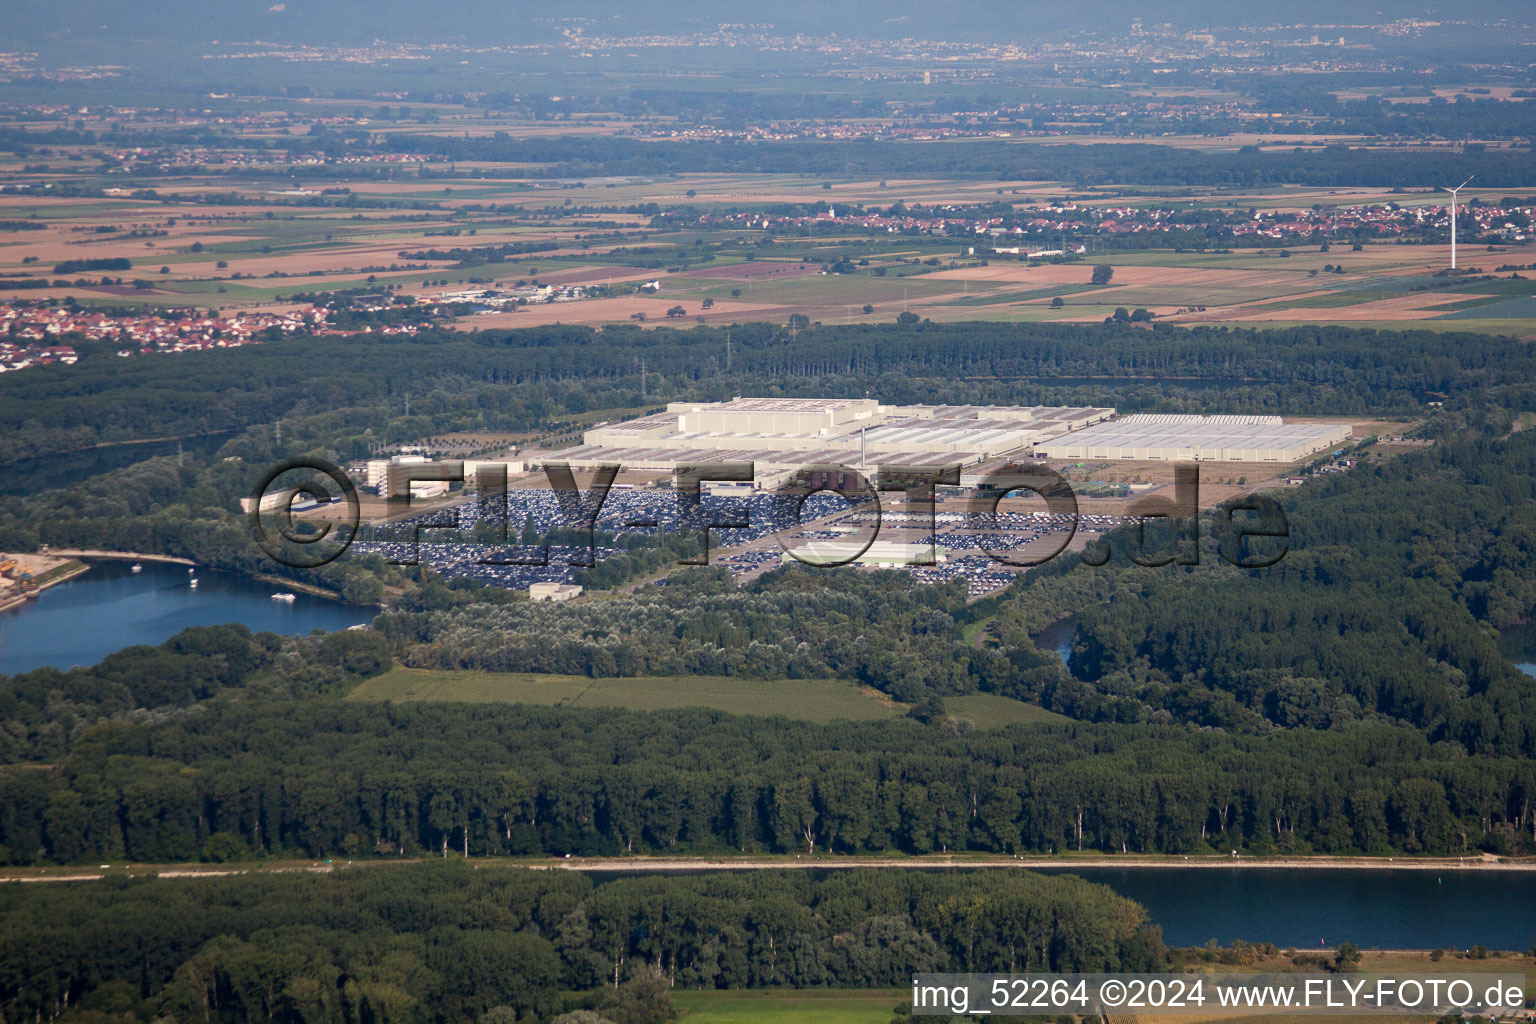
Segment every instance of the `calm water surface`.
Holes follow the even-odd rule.
[[[1224,944],[1240,939],[1302,950],[1349,941],[1363,948],[1400,949],[1464,949],[1480,944],[1492,950],[1527,951],[1536,940],[1536,872],[1477,870],[1458,871],[1309,868],[1304,869],[1200,867],[1076,867],[1033,869],[1052,874],[1070,873],[1111,888],[1147,908],[1150,921],[1162,927],[1165,943],[1182,947],[1198,946],[1213,938]],[[595,881],[652,875],[655,871],[590,872]],[[969,872],[1003,868],[918,868],[914,870]],[[817,868],[811,873],[823,878],[835,869]],[[708,869],[667,874],[708,874]]]
[[[1482,944],[1492,949],[1529,950],[1536,941],[1536,872],[1478,870],[1456,871],[1331,869],[1195,868],[1086,868],[1071,871],[1090,881],[1105,884],[1145,906],[1171,946],[1195,946],[1213,938],[1224,944],[1239,938],[1301,949],[1347,941],[1362,947],[1422,949],[1440,947],[1450,949]]]
[[[43,591],[36,600],[0,615],[0,674],[12,674],[46,666],[64,668],[95,663],[114,651],[136,644],[159,644],[188,626],[240,622],[255,632],[265,630],[292,635],[307,633],[316,628],[329,631],[371,621],[378,609],[349,605],[300,593],[292,603],[271,600],[271,595],[287,587],[202,568],[195,569],[199,587],[191,589],[186,566],[145,563],[138,575],[131,572],[130,563],[106,561],[92,564],[90,571],[72,580]]]
[[[1366,948],[1462,948],[1479,943],[1495,949],[1529,949],[1536,940],[1536,872],[1235,868],[1074,868],[1045,869],[1069,872],[1108,886],[1145,906],[1171,945],[1194,946],[1210,939],[1264,941],[1301,949],[1349,941]],[[240,621],[251,628],[297,635],[315,629],[334,630],[371,620],[376,611],[300,594],[292,604],[270,600],[280,586],[198,568],[199,588],[190,589],[185,567],[144,563],[142,573],[132,574],[128,563],[102,562],[82,577],[46,591],[22,609],[0,614],[0,674],[92,663],[129,644],[158,644],[188,626]],[[1505,636],[1503,650],[1525,672],[1536,674],[1536,628],[1527,628]],[[1042,645],[1068,655],[1073,624],[1064,622]]]

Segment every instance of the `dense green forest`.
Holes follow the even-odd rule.
[[[1289,555],[1269,570],[1240,570],[1213,556],[1224,540],[1220,511],[1207,519],[1202,565],[1148,569],[1129,562],[1130,529],[1108,534],[1106,565],[1062,557],[987,602],[967,603],[962,586],[916,586],[905,576],[784,567],[739,588],[714,568],[672,573],[669,584],[598,602],[534,605],[492,588],[424,575],[367,632],[287,639],[230,628],[186,632],[159,648],[130,648],[89,669],[36,671],[0,683],[0,760],[49,767],[0,773],[0,847],[10,863],[299,854],[360,856],[451,847],[478,855],[741,849],[772,851],[1104,850],[1529,851],[1535,844],[1536,705],[1528,682],[1496,652],[1494,631],[1535,615],[1536,432],[1511,429],[1532,406],[1528,347],[1499,340],[1339,331],[1279,332],[1270,346],[1242,332],[1179,333],[1072,330],[1033,344],[918,325],[904,333],[827,332],[800,384],[808,390],[887,346],[911,364],[1077,366],[1172,373],[1198,366],[1299,378],[1322,391],[1353,380],[1363,401],[1393,401],[1433,382],[1447,402],[1422,428],[1434,445],[1317,479],[1283,497],[1291,528]],[[815,726],[689,713],[647,715],[480,707],[370,708],[334,702],[355,680],[399,662],[415,666],[616,676],[650,674],[853,679],[915,705],[982,690],[1042,704],[1079,721],[982,734],[940,711],[924,723]],[[239,562],[250,550],[221,504],[275,448],[267,427],[252,427],[210,460],[160,461],[3,505],[5,540],[182,549]],[[1079,623],[1070,670],[1034,642],[1042,628],[1067,615]],[[367,560],[345,560],[329,570],[340,587],[406,582]],[[666,366],[709,332],[634,334]],[[960,381],[940,392],[937,374],[895,397],[975,395],[1016,384]],[[517,333],[457,341],[488,359],[528,348]],[[348,427],[334,412],[285,420],[317,441]],[[559,382],[499,386],[518,403],[551,402]],[[749,359],[783,360],[781,335],[763,327]],[[625,557],[649,566],[659,551],[641,546]],[[561,341],[602,352],[589,331]]]
[[[1252,186],[1266,184],[1409,186],[1475,172],[1486,186],[1510,187],[1536,184],[1528,150],[1465,153],[1355,149],[1342,145],[1274,153],[1247,147],[1239,152],[1207,152],[1139,143],[1040,146],[1003,142],[955,142],[941,146],[882,141],[807,141],[755,142],[728,140],[658,142],[600,136],[484,137],[391,133],[381,143],[390,152],[438,154],[459,161],[511,162],[538,165],[524,173],[555,177],[689,173],[782,173],[866,175],[969,175],[1006,181],[1065,181],[1083,185],[1134,182],[1144,185],[1219,185]]]
[[[109,724],[78,740],[56,770],[0,773],[0,838],[12,863],[216,860],[257,856],[361,857],[453,852],[472,856],[747,852],[808,854],[1100,851],[1150,853],[1421,853],[1530,852],[1535,848],[1536,768],[1529,759],[1473,756],[1400,727],[1362,725],[1336,732],[1294,731],[1259,737],[1149,725],[1016,726],[989,732],[954,730],[944,722],[815,726],[708,712],[636,713],[448,705],[385,707],[314,701],[161,710],[147,725]]]
[[[412,130],[371,135],[366,129],[330,130],[265,139],[206,128],[138,130],[131,137],[135,145],[149,147],[230,147],[254,151],[324,153],[333,159],[385,153],[426,154],[466,163],[515,164],[523,176],[551,178],[726,173],[887,176],[936,175],[1015,181],[1061,181],[1081,185],[1116,184],[1247,187],[1269,185],[1420,187],[1426,182],[1461,179],[1475,173],[1488,188],[1536,186],[1529,148],[1455,151],[1356,148],[1343,144],[1269,152],[1250,146],[1238,151],[1210,151],[1129,141],[1043,145],[993,140],[958,140],[941,144],[884,140],[654,140],[598,135],[478,136]],[[1525,134],[1530,116],[1521,102],[1456,103],[1452,109],[1392,110],[1378,99],[1331,105],[1325,117],[1269,124],[1271,132],[1298,126],[1303,133],[1444,131],[1451,135],[1483,131],[1482,138]],[[123,145],[110,133],[8,128],[0,131],[0,148],[25,156],[41,145]],[[1181,125],[1159,121],[1157,131],[1224,132],[1249,129],[1256,122],[1194,119]],[[373,196],[308,198],[303,205],[426,207],[421,201],[381,201]],[[1130,133],[1132,124],[1113,117],[1113,124],[1100,128],[1106,135]],[[461,178],[475,172],[459,167]],[[145,198],[163,198],[146,189]]]
[[[408,439],[446,430],[560,428],[563,418],[588,410],[642,407],[636,358],[646,359],[650,399],[729,397],[733,394],[836,394],[877,390],[883,400],[1067,404],[1092,400],[1132,410],[1332,413],[1421,411],[1424,393],[1454,394],[1532,379],[1530,347],[1488,335],[1303,326],[1265,331],[1218,327],[1145,331],[1123,326],[1003,323],[826,325],[792,335],[781,327],[760,323],[731,326],[732,372],[725,373],[726,328],[553,327],[472,333],[436,331],[416,336],[276,340],[226,351],[127,361],[106,356],[0,377],[0,464],[108,442],[239,429],[296,416],[314,418],[314,434],[346,457],[366,452],[368,442]]]
[[[443,9],[331,19],[358,40],[298,27],[308,5],[260,4],[261,32],[162,31],[152,45],[120,32],[122,0],[93,0],[105,13],[0,61],[11,100],[0,127],[17,246],[47,227],[66,248],[28,263],[12,335],[76,347],[79,360],[0,375],[0,552],[77,548],[164,554],[381,609],[369,627],[289,637],[233,624],[198,626],[85,666],[0,675],[0,868],[0,1024],[669,1024],[675,990],[903,989],[916,972],[1162,971],[1187,966],[1138,904],[1075,875],[1024,871],[1025,855],[1122,867],[1136,855],[1204,860],[1348,855],[1536,860],[1536,683],[1500,651],[1502,633],[1536,624],[1536,350],[1531,339],[1423,329],[1166,323],[931,323],[883,298],[910,283],[952,314],[1029,298],[994,283],[945,301],[944,271],[1003,260],[1000,238],[1093,260],[1095,282],[1137,282],[1128,248],[1292,256],[1291,205],[1334,224],[1333,204],[1472,180],[1509,220],[1484,236],[1464,217],[1465,251],[1529,230],[1536,108],[1509,20],[1347,25],[1335,49],[1291,48],[1292,27],[1201,44],[1138,19],[1128,49],[1108,22],[1049,42],[1047,62],[997,59],[1005,37],[972,17],[965,49],[913,41],[936,17],[887,19],[873,36],[785,37],[795,4],[739,26],[641,14],[540,18],[467,47],[410,29]],[[681,565],[710,539],[682,525],[596,536],[610,555],[576,573],[581,600],[533,603],[518,571],[455,579],[354,551],[314,571],[281,565],[259,547],[238,504],[279,460],[304,457],[346,465],[386,453],[565,448],[593,425],[733,396],[871,398],[890,404],[1110,406],[1132,412],[1345,417],[1415,443],[1358,437],[1268,493],[1288,521],[1283,557],[1243,569],[1240,554],[1282,545],[1240,533],[1242,496],[1183,520],[1110,528],[977,600],[968,580],[782,564],[738,583],[729,568]],[[798,257],[807,273],[880,275],[863,322],[474,329],[479,303],[413,303],[400,274],[442,276],[427,287],[593,281],[588,298],[633,292],[636,267],[677,273]],[[119,359],[123,338],[35,334],[27,308],[81,308],[66,292],[138,266],[115,314],[129,317],[157,298],[319,305],[343,336],[279,329],[221,351]],[[587,706],[583,681],[646,678],[742,691],[837,688],[878,721],[816,721],[697,708],[643,711]],[[481,683],[493,672],[575,679],[560,705],[374,699],[399,679]],[[1444,224],[1421,209],[1310,237],[1309,248],[1442,244]],[[1466,267],[1399,282],[1470,310],[1490,277]],[[893,213],[957,214],[946,228],[853,226],[873,194]],[[1148,471],[1086,459],[1064,471],[1098,495]],[[695,175],[778,174],[782,196],[726,194]],[[537,495],[520,540],[561,544],[573,537]],[[370,275],[364,287],[306,293],[288,252],[324,257],[304,281]],[[663,871],[646,857],[733,861],[744,870]],[[491,518],[426,541],[498,542]],[[1187,557],[1154,568],[1136,556],[1179,546]],[[733,68],[714,47],[748,29]],[[141,3],[139,34],[171,22]],[[974,192],[950,207],[931,180]],[[1076,17],[1034,11],[1035,33]],[[1274,217],[1247,206],[1283,192]],[[282,212],[328,215],[315,230]]]
[[[0,858],[11,863],[218,860],[256,856],[364,857],[456,851],[470,856],[738,851],[817,853],[1047,852],[1077,849],[1148,852],[1518,852],[1536,849],[1536,764],[1529,757],[1470,754],[1462,745],[1380,720],[1246,733],[1155,722],[1022,726],[982,733],[943,713],[930,720],[820,726],[699,711],[644,714],[503,706],[353,704],[329,697],[390,664],[391,641],[373,630],[287,639],[230,626],[189,630],[158,648],[129,648],[90,669],[42,670],[11,678],[0,692],[8,769],[0,769]],[[472,592],[443,591],[442,600],[472,601]],[[804,621],[830,614],[806,604]]]
[[[878,394],[889,402],[1104,405],[1132,411],[1421,414],[1430,393],[1459,404],[1483,389],[1529,381],[1536,373],[1529,346],[1490,336],[1304,327],[1264,332],[1211,328],[1146,331],[1110,325],[915,324],[817,327],[797,334],[764,323],[731,327],[732,371],[724,372],[725,330],[558,327],[463,334],[445,331],[414,338],[360,337],[276,341],[214,353],[125,361],[107,356],[0,377],[0,462],[127,440],[229,431],[232,439],[212,454],[154,460],[86,480],[40,476],[40,493],[0,497],[0,550],[34,550],[38,545],[161,552],[238,572],[295,573],[275,564],[252,541],[237,508],[266,468],[284,457],[314,453],[339,461],[362,456],[377,446],[458,430],[522,431],[574,437],[587,410],[635,414],[669,399],[725,399],[737,394],[806,395]],[[357,603],[371,603],[402,582],[397,572],[376,559],[338,562],[302,577]],[[591,572],[590,585],[610,585],[659,564],[659,548],[642,548]],[[641,396],[636,358],[646,359],[648,394]]]
[[[900,987],[917,971],[1147,971],[1168,966],[1161,939],[1138,905],[1081,879],[1014,872],[961,875],[898,871],[786,872],[591,881],[580,874],[499,868],[477,871],[456,862],[341,871],[328,877],[299,872],[201,880],[159,880],[118,875],[94,885],[6,886],[0,900],[0,1018],[10,1024],[45,1019],[128,1020],[330,1022],[544,1021],[575,1008],[593,1007],[614,1024],[661,1024],[670,1018],[667,988]]]
[[[1004,612],[996,633],[1004,650],[1022,642],[1039,627],[1039,608],[1078,616],[1071,673],[1124,712],[1238,729],[1261,721],[1287,728],[1331,728],[1379,716],[1415,726],[1434,739],[1452,739],[1473,753],[1536,754],[1536,689],[1497,652],[1495,631],[1536,618],[1536,434],[1508,431],[1508,413],[1489,410],[1480,426],[1452,428],[1446,418],[1435,448],[1318,479],[1285,502],[1291,550],[1271,569],[1239,571],[1216,559],[1178,570],[1148,570],[1122,563],[1095,569],[1060,559],[1025,578],[1016,610]],[[1522,393],[1515,403],[1528,408],[1531,396]]]

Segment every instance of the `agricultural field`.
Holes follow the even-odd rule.
[[[673,995],[681,1024],[844,1024],[888,1024],[896,1004],[910,1003],[911,993],[904,989],[856,991],[834,989],[802,991],[678,991]],[[1435,974],[1522,973],[1530,968],[1530,958],[1512,954],[1490,954],[1486,959],[1470,960],[1453,955],[1435,963],[1426,951],[1395,951],[1363,950],[1360,972],[1414,976]],[[1292,1014],[1255,1014],[1213,1009],[1198,1014],[1126,1016],[1122,1019],[1152,1024],[1199,1024],[1217,1020],[1226,1024],[1281,1024],[1298,1019]],[[1296,970],[1288,957],[1276,956],[1259,963],[1238,966],[1208,965],[1216,973]],[[1420,1022],[1434,1019],[1422,1016],[1341,1016],[1329,1018],[1345,1024]]]
[[[18,0],[0,54],[0,541],[0,769],[0,1024],[259,1020],[338,1024],[895,1024],[986,1019],[998,1008],[914,996],[918,974],[1449,975],[1531,971],[1536,773],[1536,525],[1529,514],[1536,443],[1536,25],[1510,0],[1352,12],[1291,1],[1253,18],[1212,18],[1213,5],[900,4],[900,13],[832,4],[370,4],[365,18],[339,4]],[[1292,1024],[1311,1015],[1225,1005],[1212,987],[1168,1016],[1083,1003],[1025,1019],[1041,1024]],[[1463,1024],[1463,1018],[1385,1014],[1338,1024]]]
[[[972,320],[1098,322],[1122,309],[1143,309],[1169,324],[1439,322],[1525,337],[1536,331],[1531,284],[1494,268],[1536,264],[1536,243],[1462,249],[1461,265],[1481,271],[1466,282],[1436,275],[1448,265],[1448,245],[1393,242],[1204,250],[1103,248],[1088,236],[1086,252],[1051,261],[995,252],[1007,239],[928,229],[882,234],[851,220],[821,222],[841,210],[905,208],[918,216],[974,217],[982,209],[1245,211],[1285,217],[1354,204],[1394,204],[1405,211],[1441,201],[1435,192],[1304,188],[1069,188],[1061,183],[925,178],[878,180],[792,174],[709,173],[580,181],[518,176],[518,167],[465,163],[462,168],[396,169],[389,181],[349,176],[344,168],[299,188],[260,168],[219,176],[182,175],[148,190],[116,188],[106,176],[0,167],[4,180],[35,186],[68,182],[103,191],[99,196],[0,195],[0,300],[65,300],[104,306],[277,312],[302,307],[312,293],[350,289],[411,295],[427,302],[545,286],[557,290],[554,298],[487,306],[455,320],[465,330],[554,324],[787,322],[795,314],[822,323],[888,322],[904,311],[945,323]],[[128,260],[127,271],[58,271],[73,261]],[[761,219],[791,209],[805,213],[798,225]],[[1093,266],[1112,266],[1110,282],[1093,283]],[[508,251],[488,260],[464,253],[506,246]]]

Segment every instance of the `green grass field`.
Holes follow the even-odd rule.
[[[776,715],[816,722],[839,720],[873,721],[899,717],[907,706],[887,702],[852,683],[839,680],[795,680],[765,681],[725,677],[650,677],[595,679],[579,676],[427,670],[398,668],[363,683],[348,695],[349,700],[502,702],[563,706],[620,708],[632,710],[659,710],[694,707],[710,708],[738,714]]]
[[[1038,706],[994,694],[978,693],[959,697],[948,697],[944,700],[946,711],[957,717],[967,719],[980,728],[996,728],[1019,724],[1066,722],[1071,719]]]
[[[908,705],[893,702],[874,691],[844,680],[759,680],[710,676],[680,676],[592,679],[585,676],[396,668],[356,686],[346,697],[355,701],[446,701],[484,703],[501,702],[570,707],[606,707],[640,711],[703,707],[738,714],[784,717],[814,722],[887,720],[906,714]],[[1023,723],[1065,721],[1063,717],[1031,704],[991,694],[946,698],[946,709],[984,729]]]
[[[990,618],[966,624],[962,629],[962,635],[965,642],[969,644],[975,644],[978,638],[986,628],[994,620]]]
[[[673,994],[681,1024],[888,1024],[897,1003],[911,1001],[910,993],[903,990],[809,990],[802,991],[678,991]]]
[[[1470,309],[1477,309],[1490,306],[1498,305],[1507,301],[1503,296],[1481,296],[1424,307],[1428,310],[1438,312],[1457,312]]]
[[[1439,333],[1454,333],[1467,332],[1521,338],[1536,336],[1536,319],[1499,319],[1489,318],[1467,319],[1449,319],[1448,315],[1428,319],[1367,323],[1359,321],[1338,321],[1323,319],[1304,321],[1311,326],[1335,326],[1358,329],[1363,328],[1404,331],[1427,331]],[[1261,330],[1293,330],[1299,325],[1297,321],[1269,321],[1253,320],[1243,322],[1240,327]]]
[[[1081,284],[1066,284],[1048,288],[974,295],[941,303],[947,306],[964,306],[987,305],[1027,301],[1069,295],[1099,289],[1106,286],[1085,283]],[[973,284],[971,289],[975,290],[977,286]]]
[[[1395,297],[1406,293],[1401,291],[1373,288],[1356,288],[1336,291],[1321,295],[1301,296],[1288,300],[1256,307],[1248,312],[1290,309],[1320,309],[1348,307]]]
[[[911,1003],[909,990],[887,990],[721,991],[696,992],[679,990],[673,994],[680,1024],[888,1024],[898,1003]],[[1207,1015],[1151,1016],[1140,1019],[1193,1024],[1204,1020],[1219,1021],[1223,1024],[1290,1024],[1298,1019],[1295,1014],[1227,1015],[1216,1012]],[[1340,1016],[1329,1018],[1342,1024],[1392,1024],[1399,1021],[1429,1021],[1430,1017]]]
[[[1281,298],[1326,286],[1328,282],[1318,284],[1303,274],[1276,277],[1264,283],[1238,284],[1217,283],[1184,285],[1173,283],[1151,286],[1128,287],[1108,290],[1101,295],[1089,296],[1088,305],[1099,303],[1107,304],[1112,308],[1121,306],[1198,305],[1216,308]],[[1069,297],[1065,300],[1068,306],[1083,305]]]
[[[909,300],[915,304],[930,296],[962,291],[965,282],[940,279],[926,281],[921,277],[876,277],[864,274],[832,275],[810,274],[781,279],[745,280],[694,278],[678,275],[669,279],[670,295],[686,289],[687,294],[720,299],[729,298],[731,290],[740,289],[744,301],[792,305],[821,303],[861,305],[867,303],[889,303]],[[970,285],[973,292],[996,286],[978,280]]]

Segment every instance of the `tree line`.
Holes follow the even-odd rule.
[[[574,1021],[573,1011],[589,1007],[613,1024],[661,1024],[670,1018],[668,989],[903,987],[916,971],[1145,971],[1167,968],[1167,951],[1139,905],[1085,880],[1020,872],[949,874],[910,871],[766,872],[593,881],[572,871],[477,870],[452,862],[315,873],[288,872],[193,880],[113,874],[95,885],[5,886],[0,895],[0,1019],[13,1024],[43,1019],[214,1022],[268,1020],[291,1024],[433,1024],[437,1022]]]
[[[1156,385],[1159,401],[1253,403],[1265,410],[1295,413],[1420,410],[1426,391],[1449,395],[1531,379],[1530,350],[1489,335],[1306,326],[1267,331],[1207,327],[1145,331],[1122,326],[1003,323],[826,325],[792,335],[777,324],[731,325],[732,367],[726,373],[726,328],[551,327],[465,333],[434,329],[415,336],[326,338],[322,363],[312,338],[298,337],[224,351],[130,360],[94,358],[0,377],[0,464],[101,443],[242,429],[288,417],[328,417],[333,421],[320,438],[348,455],[367,451],[365,437],[482,428],[522,430],[556,424],[573,403],[583,409],[643,406],[636,357],[645,358],[653,397],[753,393],[837,394],[879,386],[887,400],[1040,401],[1061,377],[1105,400],[1115,387]],[[408,394],[414,421],[404,416]]]
[[[0,860],[12,864],[214,861],[260,857],[338,857],[695,854],[749,852],[803,855],[1062,852],[1463,854],[1536,852],[1536,766],[1527,758],[1473,755],[1403,727],[1360,723],[1344,729],[1241,735],[1174,725],[1070,723],[980,731],[953,717],[821,725],[702,711],[653,712],[442,704],[375,705],[272,694],[285,676],[345,681],[344,658],[366,672],[377,652],[359,649],[281,652],[245,689],[207,701],[122,712],[80,728],[51,767],[0,770]],[[65,715],[80,715],[84,681],[55,675],[28,684],[51,684]],[[168,659],[137,652],[112,667],[167,678]],[[68,733],[72,717],[43,728]]]
[[[456,161],[513,162],[528,165],[525,174],[553,177],[695,173],[768,173],[893,175],[908,174],[960,175],[1003,181],[1064,181],[1078,184],[1223,185],[1298,184],[1320,186],[1422,187],[1424,182],[1476,174],[1485,186],[1516,187],[1535,184],[1528,151],[1436,152],[1352,148],[1344,144],[1269,153],[1250,146],[1236,152],[1201,152],[1143,143],[1071,144],[1038,147],[991,141],[958,141],[940,146],[898,141],[655,141],[615,137],[553,135],[515,138],[504,133],[474,138],[418,133],[389,133],[373,143],[380,151],[400,153],[428,153]]]
[[[1096,711],[1144,719],[1164,716],[1205,726],[1242,729],[1244,720],[1292,729],[1326,729],[1377,716],[1412,725],[1433,739],[1449,739],[1470,752],[1536,753],[1536,689],[1499,651],[1495,632],[1536,618],[1536,436],[1509,428],[1536,396],[1521,388],[1479,409],[1433,421],[1436,446],[1323,476],[1283,499],[1290,532],[1286,556],[1270,568],[1238,571],[1212,558],[1199,566],[1146,569],[1117,558],[1099,569],[1063,559],[1028,575],[994,627],[1002,651],[1024,644],[1046,623],[1039,611],[1077,617],[1070,673],[1115,710]]]

